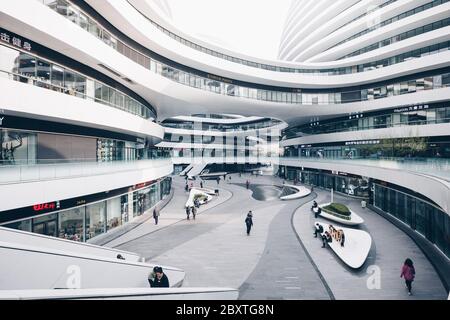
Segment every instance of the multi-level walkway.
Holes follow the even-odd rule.
[[[181,177],[174,177],[174,198],[161,212],[160,224],[156,227],[151,219],[107,245],[125,250],[137,252],[153,262],[183,268],[186,272],[185,286],[223,286],[240,288],[240,299],[447,299],[447,294],[436,272],[420,250],[411,239],[383,218],[367,209],[360,208],[359,202],[339,197],[366,220],[363,229],[369,232],[374,240],[368,261],[360,270],[355,271],[345,267],[329,249],[322,249],[320,241],[312,236],[313,217],[310,212],[311,200],[317,196],[319,203],[328,199],[328,192],[316,191],[307,198],[289,201],[279,201],[273,195],[277,192],[273,185],[283,183],[280,179],[273,177],[245,175],[241,177],[235,174],[225,184],[222,179],[219,185],[214,181],[206,181],[205,186],[220,188],[220,196],[201,210],[195,221],[186,219],[183,207],[188,195],[183,191],[184,181]],[[402,263],[407,256],[413,259],[417,269],[417,278],[414,284],[414,295],[409,297],[399,276]],[[256,187],[255,191],[273,188],[268,201],[260,201],[252,197],[252,191],[245,188],[247,178]],[[378,267],[380,271],[380,289],[369,289],[367,282],[371,280],[372,273],[366,273]],[[254,226],[250,236],[246,236],[244,220],[248,210],[253,210]]]

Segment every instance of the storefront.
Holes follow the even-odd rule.
[[[1,226],[52,236],[77,241],[87,241],[122,225],[143,214],[169,195],[171,190],[171,178],[167,177],[158,181],[151,181],[137,185],[88,196],[36,205],[30,207],[12,210],[8,212],[3,212],[3,216],[16,217],[29,215],[29,217],[11,222],[1,222]],[[40,215],[39,212],[47,212]]]
[[[304,184],[329,190],[333,189],[335,191],[350,196],[361,198],[369,198],[370,194],[370,189],[369,178],[353,175],[343,172],[303,168],[286,167],[286,168],[281,167],[280,174],[287,179]]]

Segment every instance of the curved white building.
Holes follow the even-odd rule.
[[[293,1],[281,39],[278,60],[266,60],[248,56],[199,40],[179,30],[164,15],[171,15],[164,1],[118,0],[17,0],[3,2],[0,7],[0,83],[3,90],[0,100],[0,137],[1,145],[0,190],[5,199],[0,205],[0,225],[85,241],[126,223],[167,198],[173,165],[167,149],[177,152],[186,148],[191,151],[211,149],[204,146],[228,135],[213,128],[215,124],[236,126],[241,137],[253,136],[241,125],[253,122],[264,123],[281,130],[283,157],[276,159],[280,175],[289,179],[365,199],[371,208],[397,224],[431,254],[445,283],[449,284],[450,221],[450,0],[393,0]],[[244,148],[233,147],[230,159],[220,159],[218,163],[246,164],[251,151],[244,142]],[[176,123],[207,123],[202,129],[177,127]],[[171,139],[174,135],[190,137],[189,146]],[[214,119],[198,115],[236,115],[230,118]],[[185,165],[187,160],[178,153],[173,162]],[[196,137],[203,137],[200,145],[195,144]],[[262,163],[276,161],[268,156]],[[208,151],[206,158],[217,157]],[[221,143],[218,150],[227,152]]]

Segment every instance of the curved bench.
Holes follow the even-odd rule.
[[[363,265],[366,260],[370,250],[372,243],[372,239],[369,233],[365,231],[348,228],[338,228],[343,230],[345,237],[345,242],[343,248],[340,243],[333,238],[332,242],[329,242],[328,245],[344,263],[350,267],[355,269],[359,268]],[[317,221],[314,223],[318,223],[323,226],[324,231],[329,231],[329,224],[325,224]]]
[[[308,196],[311,192],[311,190],[303,186],[290,185],[286,185],[286,184],[282,186],[285,187],[291,188],[296,190],[296,192],[295,193],[280,197],[280,200],[290,200],[302,198]]]
[[[211,201],[212,197],[211,195],[197,188],[192,188],[189,195],[188,199],[186,202],[185,207],[193,207],[194,205],[194,197],[197,195],[201,195],[206,197],[206,200],[200,200],[200,205],[204,204],[210,201]]]
[[[354,212],[349,209],[351,213],[348,217],[350,219],[347,219],[343,216],[341,216],[337,214],[333,214],[326,212],[323,208],[330,204],[331,203],[324,203],[326,204],[321,204],[318,206],[322,209],[320,215],[320,216],[329,220],[335,221],[341,223],[341,224],[352,225],[352,226],[357,225],[364,223],[364,220],[358,215]]]

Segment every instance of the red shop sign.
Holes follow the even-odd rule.
[[[33,206],[33,210],[37,212],[47,210],[51,210],[56,209],[56,203],[54,202],[50,202],[52,203],[37,204]]]

